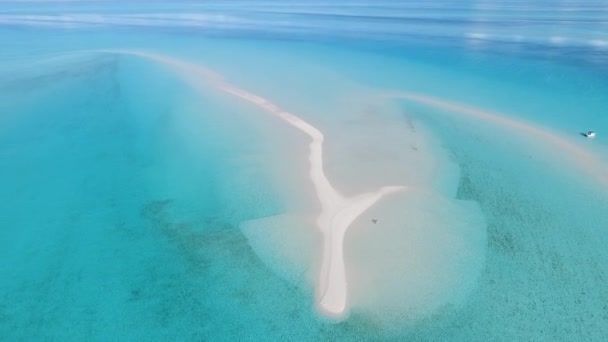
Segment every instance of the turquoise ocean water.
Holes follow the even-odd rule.
[[[290,340],[603,341],[608,332],[608,185],[602,176],[608,172],[608,7],[601,1],[524,2],[482,1],[317,3],[300,1],[251,3],[237,2],[51,2],[0,2],[0,249],[0,339],[7,341]],[[471,281],[461,302],[445,304],[422,316],[417,308],[392,312],[390,319],[355,304],[346,320],[333,323],[316,312],[313,283],[287,281],[257,252],[240,228],[241,223],[315,205],[306,189],[305,139],[256,109],[203,86],[198,88],[168,66],[107,49],[147,51],[183,59],[216,70],[232,83],[269,99],[318,126],[326,136],[326,168],[338,186],[357,192],[389,182],[424,181],[426,159],[411,157],[416,149],[456,166],[432,172],[453,181],[455,202],[473,205],[485,221],[483,251],[474,255],[481,269],[461,277]],[[542,137],[406,99],[378,99],[378,94],[409,91],[489,111],[547,130],[593,157],[589,165]],[[375,256],[353,237],[346,245],[346,252],[373,261]],[[417,139],[409,141],[386,127],[402,127]],[[439,243],[426,246],[436,256],[449,248]],[[593,141],[579,134],[592,128],[599,133]],[[394,159],[403,161],[383,170],[376,166]],[[422,204],[418,210],[449,216]]]

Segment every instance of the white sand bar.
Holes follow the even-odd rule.
[[[384,196],[407,188],[403,186],[393,186],[383,187],[375,192],[362,194],[349,198],[345,198],[336,191],[326,176],[323,167],[323,145],[324,137],[321,131],[299,117],[282,109],[267,99],[246,91],[228,83],[218,74],[194,64],[171,57],[146,52],[134,51],[111,51],[144,57],[168,65],[176,69],[187,78],[195,77],[218,89],[255,105],[274,115],[307,135],[311,138],[309,154],[309,175],[321,206],[321,211],[317,220],[317,225],[323,236],[323,253],[318,291],[319,296],[318,303],[319,307],[325,314],[336,317],[344,315],[346,311],[348,290],[343,252],[344,236],[349,227],[355,220],[359,216]]]

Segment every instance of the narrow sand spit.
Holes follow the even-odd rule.
[[[323,236],[324,243],[320,279],[318,286],[319,302],[319,308],[325,313],[331,316],[340,317],[346,313],[347,287],[343,248],[345,233],[354,220],[372,206],[385,195],[407,189],[403,186],[391,186],[383,187],[376,192],[362,194],[349,198],[344,197],[336,191],[324,173],[323,162],[323,146],[324,136],[318,129],[297,116],[282,109],[267,99],[246,91],[228,83],[218,74],[194,64],[170,57],[146,52],[124,51],[107,51],[139,56],[168,65],[176,69],[187,78],[195,80],[201,80],[218,89],[255,105],[274,115],[307,135],[311,138],[309,158],[310,165],[309,174],[321,206],[321,212],[317,220],[317,225]]]
[[[473,107],[422,94],[410,92],[395,92],[380,95],[384,98],[399,98],[456,113],[493,123],[520,133],[523,133],[531,137],[535,137],[540,141],[553,146],[561,152],[565,153],[567,157],[572,158],[576,165],[595,178],[604,185],[608,187],[608,167],[599,160],[596,156],[564,138],[548,130],[533,125],[533,124],[511,118],[504,114],[496,113]]]

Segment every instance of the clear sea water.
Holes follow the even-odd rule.
[[[291,340],[500,341],[604,341],[608,332],[608,186],[550,142],[497,125],[406,100],[388,100],[381,104],[368,96],[389,91],[410,91],[491,111],[550,131],[591,155],[608,172],[608,3],[601,1],[478,1],[312,2],[294,1],[167,2],[66,1],[0,2],[0,220],[0,340],[7,341]],[[192,86],[171,69],[150,61],[101,49],[126,49],[150,51],[187,60],[213,69],[238,86],[268,98],[318,126],[326,135],[328,173],[338,186],[354,192],[403,180],[426,185],[428,173],[447,181],[434,186],[452,202],[475,206],[485,221],[483,250],[474,256],[481,269],[462,276],[469,283],[463,300],[442,306],[424,315],[398,310],[388,320],[355,304],[347,320],[335,323],[316,313],[313,283],[288,281],[257,251],[239,227],[243,222],[288,213],[294,208],[313,206],[305,189],[305,139],[247,105]],[[360,237],[374,239],[361,220],[346,244],[347,253],[359,262],[374,261],[383,248],[367,248]],[[385,210],[446,214],[408,198]],[[423,237],[418,246],[436,257],[445,246]],[[592,128],[599,133],[592,141],[579,134]],[[428,158],[412,158],[415,149],[428,152]],[[432,171],[429,157],[445,168]],[[411,127],[415,138],[400,136]],[[392,257],[398,270],[402,259]],[[315,264],[302,272],[315,272]],[[414,209],[397,207],[410,203]]]

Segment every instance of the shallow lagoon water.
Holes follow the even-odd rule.
[[[27,39],[29,46],[11,39],[1,65],[0,180],[4,205],[0,210],[1,277],[0,334],[8,340],[58,339],[297,340],[601,340],[608,330],[606,279],[607,188],[548,143],[498,125],[401,99],[381,99],[385,92],[413,91],[489,110],[548,129],[604,161],[607,146],[601,134],[594,140],[584,140],[578,132],[591,126],[599,132],[608,131],[605,69],[558,56],[550,59],[513,54],[493,54],[490,42],[480,50],[415,43],[325,42],[262,39],[250,36],[236,39],[204,38],[190,32],[148,32],[137,38],[84,30],[41,32],[9,27],[0,36]],[[381,202],[356,222],[346,239],[347,265],[353,285],[350,316],[340,323],[326,319],[315,310],[316,232],[307,224],[256,242],[242,230],[244,222],[294,213],[307,222],[317,206],[306,180],[304,138],[259,110],[221,94],[206,85],[196,86],[165,66],[136,57],[91,50],[126,48],[163,53],[211,68],[239,86],[271,99],[321,128],[326,136],[326,164],[328,175],[341,191],[353,194],[392,182],[413,184],[433,192],[412,198],[398,197]],[[459,236],[480,249],[466,269],[470,273],[450,289],[467,284],[459,294],[435,306],[421,300],[411,277],[443,275],[444,263],[410,260],[419,255],[431,258],[454,257],[453,242],[443,244],[423,224],[449,215],[420,199],[442,196],[439,202],[468,208],[466,213],[483,220],[465,227],[484,227]],[[296,257],[277,258],[272,254],[292,248]],[[400,271],[393,277],[386,269]]]

